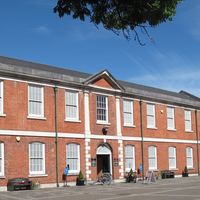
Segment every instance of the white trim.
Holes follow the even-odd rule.
[[[65,121],[67,121],[74,122],[72,121],[76,122],[80,122],[79,117],[79,92],[77,91],[65,90],[65,117]],[[68,105],[67,102],[67,98],[66,97],[67,93],[72,93],[76,95],[76,109],[77,109],[76,113],[76,117],[75,118],[71,118],[70,116],[68,119],[66,115],[67,111],[67,106],[66,105]]]
[[[121,130],[121,121],[120,106],[120,97],[116,97],[116,123],[117,135],[120,136],[121,136],[122,132],[121,134],[122,131]]]
[[[28,87],[28,114],[27,118],[29,118],[40,119],[45,118],[44,115],[44,86],[43,86],[39,84],[29,84]],[[29,96],[29,92],[30,86],[35,87],[33,86],[38,87],[42,88],[41,89],[41,98],[42,102],[40,103],[42,103],[41,108],[41,114],[38,115],[32,114],[29,113],[29,100],[30,102]]]
[[[155,129],[156,127],[156,111],[155,104],[153,104],[147,103],[146,106],[146,115],[147,123],[146,121],[147,125],[147,128],[151,128]],[[148,116],[153,117],[154,122],[153,120],[154,124],[150,125],[152,124],[148,124]],[[153,106],[153,111],[152,109],[153,113],[151,114],[148,113],[148,106]]]
[[[98,92],[92,91],[91,94],[100,95],[109,97],[110,96],[114,96],[114,95],[102,92]]]
[[[123,118],[124,126],[134,126],[134,114],[133,103],[135,103],[131,100],[124,99],[123,102]],[[125,122],[125,108],[124,104],[125,102],[129,102],[130,104],[130,111],[129,109],[128,113],[131,114],[131,123],[129,123]]]
[[[110,88],[103,87],[90,84],[88,86],[92,88],[99,89],[101,89],[114,92],[121,92],[121,90]]]
[[[48,118],[44,117],[36,116],[29,116],[31,115],[27,116],[27,119],[31,119],[40,120],[46,120]]]
[[[109,119],[109,113],[107,112],[109,112],[108,108],[109,110],[108,103],[108,96],[102,95],[96,95],[96,123],[98,124],[102,124],[109,125],[110,124],[109,121],[108,117]],[[98,110],[97,105],[97,98],[98,96],[105,97],[106,105],[105,112],[106,110],[106,120],[98,120],[97,117],[97,108]]]
[[[0,110],[0,114],[1,116],[5,116],[4,111],[4,84],[2,80],[0,80],[0,84],[1,92],[0,96],[1,98],[1,102],[2,102],[0,106],[1,107]]]
[[[80,144],[75,143],[72,142],[68,143],[66,145],[66,166],[70,163],[67,163],[67,158],[68,160],[67,156],[68,154],[67,149],[68,145],[76,145],[77,155],[77,160],[78,158],[77,163],[77,169],[75,170],[71,170],[70,168],[70,164],[69,167],[69,175],[73,175],[76,174],[77,175],[80,171]]]
[[[157,164],[157,147],[155,146],[150,145],[152,146],[148,146],[148,169],[150,170],[154,170],[154,171],[158,169]],[[149,156],[149,150],[150,148],[154,148],[155,152],[154,151],[154,156],[152,157]],[[150,162],[149,161],[151,157],[151,159],[154,158],[155,160],[155,166],[151,167],[150,166]]]
[[[86,91],[84,93],[84,115],[85,119],[84,120],[85,130],[85,134],[89,134],[91,133],[90,128],[90,117],[89,102],[89,93],[90,92]]]
[[[88,135],[82,134],[84,133],[79,133],[59,132],[58,135],[59,138],[78,138],[80,139],[85,138],[90,140],[91,139],[105,139],[114,140],[133,141],[141,141],[141,137],[137,137],[121,136],[103,135],[96,135],[92,133],[93,134]],[[49,132],[31,131],[27,131],[9,130],[0,130],[0,135],[4,135],[19,136],[30,136],[41,137],[55,137],[55,132]],[[156,142],[175,143],[176,143],[195,144],[197,144],[197,141],[195,140],[174,139],[156,138],[151,138],[145,137],[143,138],[144,142]],[[198,142],[200,143],[200,139]]]
[[[147,103],[152,104],[159,105],[163,105],[167,107],[167,106],[177,108],[185,109],[193,111],[197,110],[189,107],[179,106],[171,104],[158,102],[154,101],[142,100],[143,102],[149,104]],[[199,112],[200,110],[200,109],[198,110]]]
[[[33,175],[34,176],[41,176],[46,175],[45,172],[45,144],[41,142],[33,142],[29,143],[29,176]],[[31,144],[35,144],[33,143],[37,143],[42,145],[42,152],[43,150],[42,154],[43,152],[42,167],[43,167],[42,171],[30,171],[30,167],[31,169],[30,164],[31,163],[30,160],[31,160],[30,153],[30,148]]]
[[[171,146],[169,147],[168,148],[168,162],[169,170],[176,170],[177,169],[176,154],[176,147],[172,146]],[[170,159],[173,159],[174,161],[175,166],[174,164],[174,166],[170,166]],[[171,157],[170,154],[170,149],[173,149],[173,154]]]
[[[1,154],[2,158],[2,164],[1,168],[2,166],[1,171],[3,172],[0,173],[0,177],[4,177],[4,171],[5,167],[4,164],[5,166],[4,153],[4,143],[2,142],[0,142],[0,146],[2,155]]]

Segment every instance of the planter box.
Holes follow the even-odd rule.
[[[85,184],[84,185],[84,180],[77,179],[76,181],[76,185],[79,186],[84,186]]]
[[[165,171],[161,171],[162,177],[162,179],[173,178],[174,178],[174,172],[169,170],[163,170]]]
[[[188,177],[190,175],[187,173],[182,173],[182,177]]]

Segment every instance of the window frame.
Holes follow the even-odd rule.
[[[79,93],[78,91],[70,90],[65,90],[65,121],[79,121]],[[76,96],[76,103],[75,105],[67,104],[67,93],[74,93]],[[67,106],[71,106],[76,107],[76,116],[75,118],[69,117],[67,117]]]
[[[156,107],[155,109],[155,104],[149,103],[146,104],[146,109],[147,123],[147,128],[156,128],[156,115],[155,111]],[[151,114],[148,113],[148,106],[153,106],[153,113]],[[154,124],[150,125],[149,122],[148,118],[150,117],[153,117],[153,120]]]
[[[192,114],[191,110],[184,110],[184,117],[185,127],[185,131],[188,132],[192,132]],[[190,124],[190,129],[187,129],[186,123],[189,122]],[[186,114],[188,111],[190,119],[186,119]]]
[[[133,101],[131,100],[123,99],[123,112],[124,126],[134,126],[134,111],[133,108],[134,110],[133,105]],[[129,123],[125,121],[125,114],[129,114],[131,117],[131,122]],[[130,104],[130,110],[125,112],[125,102],[129,102]]]
[[[126,145],[124,150],[125,152],[124,159],[125,157],[125,172],[130,172],[131,169],[134,171],[136,170],[135,167],[136,166],[135,163],[135,146],[133,145]],[[133,153],[132,157],[128,157],[126,154],[126,148],[129,148],[127,147],[131,147],[133,151]],[[129,169],[126,165],[126,160],[128,159],[132,159],[133,160],[132,165],[132,167],[130,168]]]
[[[67,143],[66,146],[66,167],[69,163],[69,174],[78,174],[80,171],[80,144],[74,143]],[[70,169],[71,167],[70,168],[70,163],[67,161],[69,160],[68,155],[68,148],[67,150],[68,146],[69,145],[76,145],[77,151],[77,159],[76,157],[77,161],[77,169],[75,170]],[[73,159],[75,158],[71,158],[69,159]]]
[[[5,171],[5,164],[4,151],[4,143],[2,142],[0,142],[1,155],[0,156],[1,163],[2,165],[1,164],[0,168],[1,166],[0,177],[3,177],[5,174],[4,175]]]
[[[169,169],[171,170],[172,169],[176,169],[176,163],[177,165],[176,160],[176,147],[171,146],[169,147],[168,148],[168,157]],[[174,166],[170,166],[170,162],[171,164],[170,160],[173,160],[175,165]],[[170,155],[170,149],[173,149],[173,155]]]
[[[186,165],[188,169],[193,169],[194,165],[193,154],[193,148],[191,147],[186,147],[186,161]],[[192,164],[190,167],[188,164],[188,159],[190,158],[192,162]],[[191,151],[191,156],[188,156],[188,151],[187,150],[190,149]]]
[[[108,96],[99,94],[97,94],[96,97],[96,122],[102,124],[108,124]],[[104,97],[105,99],[106,106],[105,109],[104,108],[102,109],[102,108],[98,108],[97,105],[97,98],[100,97]],[[98,119],[98,109],[99,109],[103,110],[104,109],[105,110],[106,114],[105,113],[106,120],[102,120]]]
[[[175,130],[175,109],[173,107],[169,107],[168,105],[167,109],[167,129],[170,130]],[[168,120],[172,120],[173,124],[172,122],[173,126],[174,127],[170,127],[169,124]],[[169,116],[169,112],[168,111],[170,109],[172,109],[172,116]]]
[[[2,80],[0,80],[0,89],[1,87],[0,93],[0,97],[1,101],[0,102],[1,102],[0,107],[0,116],[3,115],[4,115],[4,84]]]
[[[157,170],[157,147],[155,146],[149,146],[148,149],[148,169],[151,170]],[[149,150],[150,148],[154,148],[155,149],[154,153],[155,152],[154,156],[152,156],[150,157],[149,153],[150,151]],[[153,158],[155,161],[155,166],[151,167],[153,166],[150,166],[150,159],[152,160]]]
[[[33,84],[28,84],[28,117],[33,118],[44,118],[44,86]],[[30,103],[31,101],[40,102],[40,101],[35,100],[31,100],[30,97],[30,87],[36,87],[41,89],[41,114],[31,114],[30,111]]]
[[[45,168],[46,170],[45,163],[45,158],[46,160],[45,155],[45,144],[41,142],[32,142],[30,143],[29,144],[29,174],[32,175],[45,175]],[[34,144],[41,144],[42,146],[42,155],[43,153],[42,162],[42,168],[44,168],[40,171],[31,171],[31,159],[35,159],[33,158],[31,158],[31,145]],[[40,158],[34,158],[37,159],[42,159]]]

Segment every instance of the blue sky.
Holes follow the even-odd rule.
[[[142,39],[147,45],[141,46],[133,40],[128,41],[121,36],[117,36],[112,33],[101,28],[97,29],[93,24],[86,22],[85,23],[73,20],[69,17],[65,17],[61,19],[52,11],[57,0],[23,0],[15,1],[1,0],[0,9],[0,55],[22,59],[30,61],[63,67],[90,73],[96,73],[106,68],[112,73],[114,78],[174,91],[185,90],[196,95],[200,96],[200,11],[200,0],[186,0],[178,6],[177,13],[172,22],[165,23],[153,29],[149,29],[149,33],[154,39],[156,43],[152,43],[145,38]]]

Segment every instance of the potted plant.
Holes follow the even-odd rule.
[[[188,170],[186,165],[184,169],[182,172],[182,177],[188,177]]]
[[[136,183],[136,179],[137,177],[135,172],[133,172],[132,168],[131,168],[126,178],[126,182],[132,182]]]
[[[76,180],[76,185],[79,186],[83,186],[84,185],[84,181],[85,181],[84,177],[82,173],[82,171],[80,171]]]

